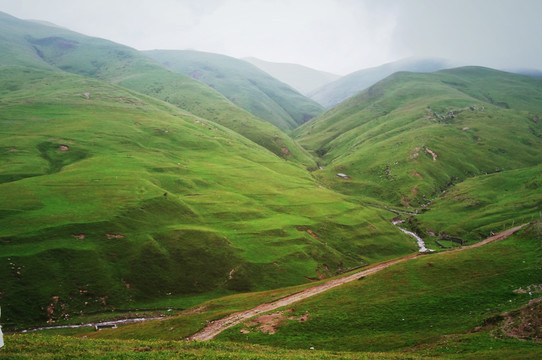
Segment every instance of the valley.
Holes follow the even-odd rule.
[[[22,20],[0,12],[0,305],[6,346],[0,350],[0,358],[51,358],[59,348],[65,358],[136,358],[143,353],[149,358],[346,358],[535,358],[540,356],[540,330],[531,325],[539,320],[542,249],[542,79],[478,66],[450,67],[442,60],[405,61],[364,70],[343,77],[306,68],[189,50],[160,50],[144,51],[35,21]],[[119,327],[97,331],[93,326],[100,323]],[[296,71],[311,80],[302,85]],[[322,90],[313,98],[308,94],[319,86]],[[280,81],[271,72],[284,75]]]

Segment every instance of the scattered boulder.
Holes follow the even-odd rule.
[[[281,151],[282,151],[284,156],[286,157],[290,157],[291,155],[288,148],[286,147],[281,147]]]
[[[437,154],[430,149],[428,148],[425,149],[426,154],[430,154],[433,158],[433,161],[436,161],[437,157]]]
[[[106,233],[107,238],[109,239],[113,239],[124,238],[125,236],[121,234],[112,234]]]

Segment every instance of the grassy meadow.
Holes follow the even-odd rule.
[[[1,189],[3,196],[0,221],[2,298],[5,326],[18,328],[46,321],[66,321],[82,312],[108,311],[156,303],[158,299],[177,299],[169,307],[186,308],[207,292],[205,299],[238,291],[261,290],[299,284],[384,259],[415,251],[415,242],[395,230],[388,220],[392,214],[362,206],[318,184],[302,165],[287,161],[228,129],[141,94],[75,75],[5,66],[2,75],[25,84],[16,91],[5,91],[0,104],[3,140]]]
[[[0,352],[0,358],[19,359],[94,358],[179,358],[328,359],[505,358],[532,359],[541,357],[539,325],[542,242],[542,80],[478,67],[468,67],[423,74],[400,72],[386,78],[317,117],[321,107],[245,63],[216,55],[187,52],[147,53],[38,22],[20,20],[0,12],[0,302],[6,345]],[[274,315],[273,334],[262,331],[258,319],[229,329],[207,343],[182,341],[213,321],[380,262],[418,253],[416,241],[391,224],[397,217],[405,220],[403,226],[419,234],[434,251],[297,303]],[[165,318],[97,332],[90,327],[13,333],[28,328],[160,315]],[[472,243],[527,221],[530,225],[506,240],[459,252],[443,252],[449,248]]]
[[[263,333],[257,326],[238,325],[217,336],[217,340],[263,344],[276,347],[297,349],[309,346],[329,351],[349,351],[402,352],[428,356],[443,356],[447,358],[470,358],[474,353],[477,358],[535,358],[541,355],[540,345],[526,340],[530,334],[521,339],[514,339],[502,334],[499,326],[492,328],[488,325],[499,322],[499,315],[514,309],[521,308],[529,301],[540,296],[540,291],[530,294],[522,290],[540,282],[540,264],[542,253],[541,225],[537,223],[521,233],[501,242],[461,252],[429,255],[399,264],[360,280],[292,305],[292,317],[308,314],[307,320],[302,322],[284,319],[274,334]]]
[[[320,163],[326,167],[315,173],[326,185],[343,193],[360,194],[403,207],[420,209],[451,186],[471,177],[508,170],[526,168],[540,164],[542,141],[542,110],[539,99],[542,95],[541,81],[537,79],[480,68],[461,68],[428,74],[396,73],[298,128],[295,134],[300,143],[321,157]],[[339,171],[351,178],[344,180],[336,178]]]

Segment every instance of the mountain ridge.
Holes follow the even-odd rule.
[[[288,84],[306,96],[307,96],[315,90],[332,81],[336,80],[341,77],[338,75],[323,71],[314,69],[300,64],[271,62],[252,57],[246,57],[241,59],[252,64],[258,67],[272,76]]]
[[[4,50],[0,56],[0,63],[17,65],[24,64],[41,68],[55,69],[103,80],[164,100],[200,117],[219,123],[239,133],[269,150],[280,157],[300,162],[308,167],[314,167],[315,163],[308,154],[282,131],[274,126],[256,117],[235,105],[218,92],[191,78],[171,71],[134,49],[107,40],[85,36],[62,28],[46,26],[32,22],[27,22],[4,14],[4,21],[0,24],[6,37],[0,44]]]
[[[241,60],[223,55],[187,50],[151,50],[142,53],[163,64],[170,69],[191,77],[208,85],[222,94],[231,101],[256,116],[273,124],[284,131],[290,131],[325,110],[320,105],[303,96],[286,84],[278,81],[256,67]]]
[[[362,69],[344,76],[313,91],[307,95],[328,109],[336,105],[359,92],[392,74],[399,71],[431,72],[448,67],[452,67],[448,60],[441,59],[409,58],[366,69]]]

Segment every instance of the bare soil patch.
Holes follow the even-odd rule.
[[[287,320],[297,321],[301,322],[305,321],[309,318],[309,314],[307,313],[299,317],[291,316],[287,316],[293,313],[294,309],[287,309],[289,310],[280,311],[269,314],[262,315],[245,323],[245,327],[241,329],[241,333],[247,334],[255,330],[267,334],[272,334],[276,333],[278,329],[281,325],[285,324]]]
[[[529,341],[542,342],[542,298],[537,298],[532,300],[526,305],[519,309],[491,317],[485,320],[484,325],[475,328],[473,332],[488,330],[492,331],[493,335],[497,337],[511,337],[520,340]]]
[[[423,179],[423,176],[415,170],[413,170],[410,175],[416,177],[417,177],[421,179]]]
[[[502,314],[504,319],[500,327],[502,334],[506,336],[522,340],[529,340],[538,342],[542,342],[542,298],[532,299],[525,307],[518,310]]]
[[[113,239],[124,238],[125,236],[126,235],[118,234],[112,234],[106,233],[107,238],[109,239]]]

